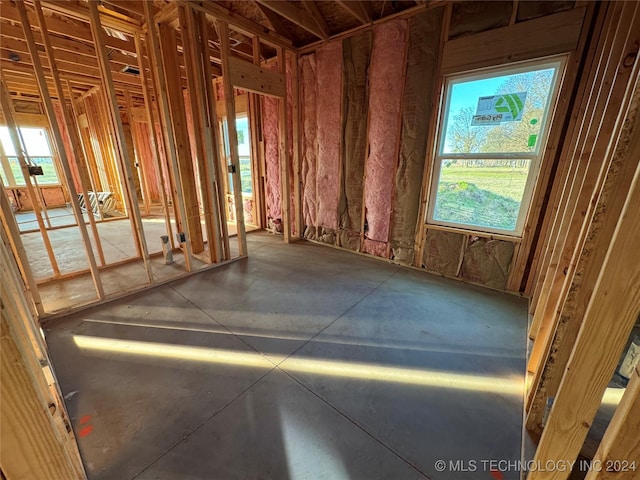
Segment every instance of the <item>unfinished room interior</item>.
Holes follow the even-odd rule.
[[[151,0],[0,1],[0,255],[1,259],[0,472],[1,480],[418,479],[447,480],[638,480],[640,469],[640,1],[263,0],[211,1]]]

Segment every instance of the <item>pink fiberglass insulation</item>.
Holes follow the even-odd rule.
[[[365,205],[368,228],[366,238],[379,242],[388,242],[389,230],[395,171],[397,160],[397,141],[400,128],[400,112],[403,94],[403,82],[405,71],[405,55],[407,44],[407,21],[397,20],[380,25],[375,28],[370,71],[369,124],[369,156],[366,163],[365,182]],[[377,248],[376,253],[382,250]]]
[[[262,112],[263,118],[263,134],[265,161],[265,191],[267,212],[267,216],[272,219],[281,219],[281,191],[279,161],[279,136],[278,121],[279,117],[278,98],[262,96],[263,106]]]
[[[77,162],[79,159],[74,154],[74,150],[71,144],[71,141],[64,121],[64,117],[61,106],[58,104],[54,104],[54,109],[57,122],[60,128],[64,149],[69,162],[73,183],[78,193],[81,193],[80,177]],[[87,189],[91,189],[91,185],[86,185]]]
[[[316,180],[317,190],[317,225],[334,230],[338,229],[338,210],[340,182],[341,117],[342,41],[334,41],[318,49],[317,54],[317,93],[316,102],[317,124],[317,176]]]
[[[316,62],[315,53],[301,58],[301,81],[302,87],[300,92],[302,113],[302,140],[303,144],[301,164],[303,208],[304,222],[305,226],[317,226],[316,177],[316,151],[317,129],[316,94]]]

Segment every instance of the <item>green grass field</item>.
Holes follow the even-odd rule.
[[[35,177],[38,183],[43,185],[48,184],[59,184],[60,182],[57,176],[51,157],[32,157],[31,159],[33,163],[43,168],[44,175]],[[17,185],[25,185],[24,178],[16,157],[8,157],[10,166]],[[5,176],[2,176],[3,182],[7,183]]]
[[[453,165],[449,167],[442,166],[434,214],[435,219],[450,222],[510,230],[515,229],[517,219],[527,179],[528,168],[494,167],[465,167]]]

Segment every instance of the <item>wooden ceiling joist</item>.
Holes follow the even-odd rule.
[[[251,37],[257,36],[264,42],[273,46],[291,49],[293,44],[291,40],[281,35],[258,23],[237,14],[213,2],[192,1],[190,4],[195,10],[201,11],[214,18],[226,22],[236,30]]]
[[[71,22],[56,18],[51,17],[47,22],[47,28],[49,33],[93,44],[90,28],[80,21],[73,21]],[[121,50],[135,54],[135,46],[133,41],[119,39],[114,37],[110,36],[106,37],[106,48]],[[16,7],[4,2],[0,11],[0,18],[4,20],[20,24],[20,19]],[[29,9],[27,13],[30,25],[37,26],[37,21],[34,12]]]
[[[95,50],[93,46],[80,42],[50,35],[53,48],[57,51],[80,55],[95,59]],[[16,26],[5,23],[0,23],[0,36],[2,39],[2,44],[8,49],[12,49],[10,41],[15,40],[20,41],[26,48],[26,44],[21,27]],[[135,57],[112,49],[110,56],[110,62],[125,65],[131,64],[136,62]],[[41,35],[39,31],[33,31],[36,44],[43,50],[44,48]],[[18,50],[22,52],[27,50]],[[84,65],[84,58],[82,60]]]
[[[61,61],[71,65],[77,65],[79,74],[87,68],[94,68],[97,72],[98,65],[95,56],[86,56],[59,50],[54,48],[57,61]],[[7,59],[11,59],[10,54],[17,54],[22,62],[30,63],[27,44],[25,40],[9,39],[2,37],[2,58]],[[126,65],[136,64],[135,58],[131,58],[127,63],[118,63],[112,64],[112,69],[120,75],[133,76],[129,74],[124,74],[120,73],[122,69]],[[39,44],[39,51],[41,56],[43,55],[42,46]],[[131,83],[126,81],[123,83]]]
[[[47,10],[87,23],[89,22],[89,11],[86,2],[73,1],[57,2],[47,1],[42,3],[43,9]],[[101,19],[103,26],[129,34],[133,34],[141,30],[141,23],[133,18],[124,19],[124,16],[116,17],[108,14],[106,9],[99,7],[102,14]]]
[[[321,39],[329,39],[329,32],[319,25],[320,21],[325,22],[321,15],[318,20],[307,10],[286,1],[274,0],[255,0],[259,3],[268,8]]]
[[[275,12],[259,3],[255,2],[257,7],[263,15],[268,23],[274,31],[283,36],[288,38],[287,32],[287,28],[283,24],[279,15],[275,13]]]
[[[366,2],[363,1],[337,0],[337,2],[343,9],[349,13],[359,21],[364,24],[371,23],[373,19],[370,5]]]
[[[314,0],[302,0],[302,4],[311,16],[314,21],[321,32],[324,32],[327,36],[328,39],[330,33],[329,28],[322,14],[318,8]]]

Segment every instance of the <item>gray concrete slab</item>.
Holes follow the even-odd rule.
[[[204,425],[137,478],[141,480],[157,480],[215,478],[230,479],[318,479],[337,480],[360,479],[418,479],[424,477],[405,462],[363,431],[354,427],[351,422],[282,372],[272,372]]]
[[[526,305],[518,299],[410,271],[401,271],[279,366],[285,370],[376,438],[411,462],[430,477],[439,479],[488,478],[481,475],[463,477],[460,472],[435,470],[436,461],[475,463],[480,469],[483,460],[519,460],[524,372]],[[504,479],[519,478],[518,472],[504,472]]]
[[[522,400],[527,312],[524,300],[310,243],[284,245],[279,236],[255,232],[248,236],[250,258],[75,315],[49,327],[46,332],[53,359],[90,479],[366,479],[375,478],[496,479],[480,461],[517,460],[521,442]],[[476,472],[451,472],[451,465],[467,466],[475,459]],[[447,461],[444,473],[436,470],[435,460]],[[516,471],[504,471],[502,479],[518,478]]]

